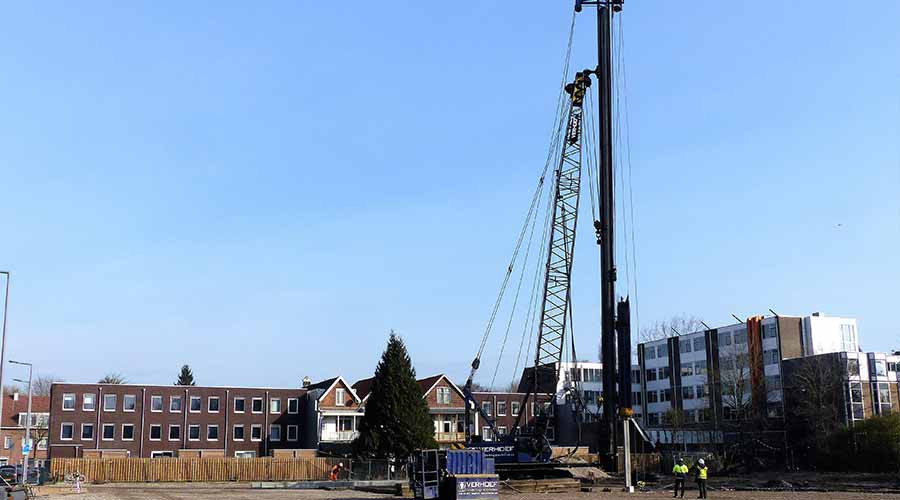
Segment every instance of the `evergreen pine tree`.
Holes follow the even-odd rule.
[[[177,380],[174,385],[179,386],[194,386],[195,384],[194,378],[191,370],[187,364],[182,366],[182,367]]]
[[[370,394],[366,402],[364,417],[360,423],[359,436],[354,442],[354,451],[357,456],[381,458],[406,459],[415,449],[435,448],[437,445],[434,439],[434,426],[427,404],[417,383],[414,369],[404,343],[392,330],[387,346],[377,366]]]

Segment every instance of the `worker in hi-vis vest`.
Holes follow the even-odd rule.
[[[673,498],[679,497],[679,485],[680,487],[680,497],[683,498],[685,489],[685,479],[689,471],[688,467],[685,464],[683,458],[679,458],[673,468],[673,472],[675,479]]]
[[[698,499],[703,499],[707,498],[707,489],[706,485],[708,477],[708,469],[705,463],[704,459],[700,458],[695,466],[695,479],[697,483],[699,492],[698,493]]]

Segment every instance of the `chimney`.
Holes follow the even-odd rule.
[[[16,391],[13,394],[13,401],[18,401],[19,399],[19,393],[20,392]]]
[[[306,376],[302,379],[302,386],[303,388],[307,388],[311,385],[311,381],[310,377]]]

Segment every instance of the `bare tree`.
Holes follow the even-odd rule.
[[[123,384],[128,383],[124,376],[120,373],[116,372],[112,372],[107,374],[97,382],[103,384]]]
[[[682,315],[673,317],[667,320],[658,321],[647,327],[642,328],[639,333],[638,338],[641,342],[647,342],[662,339],[681,334],[686,334],[699,331],[704,329],[700,318],[683,314]]]
[[[843,386],[843,370],[838,359],[833,356],[816,356],[803,359],[790,376],[792,403],[791,412],[804,421],[805,425],[820,446],[835,431],[841,419]],[[854,368],[859,370],[858,363]]]
[[[52,375],[42,375],[35,378],[32,382],[32,391],[34,396],[49,396],[52,384],[64,381],[60,378]]]

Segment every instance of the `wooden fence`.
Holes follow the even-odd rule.
[[[62,481],[68,474],[81,473],[88,482],[161,482],[270,481],[327,480],[331,468],[341,460],[327,458],[126,458],[56,458],[51,460],[50,475],[53,480]]]

